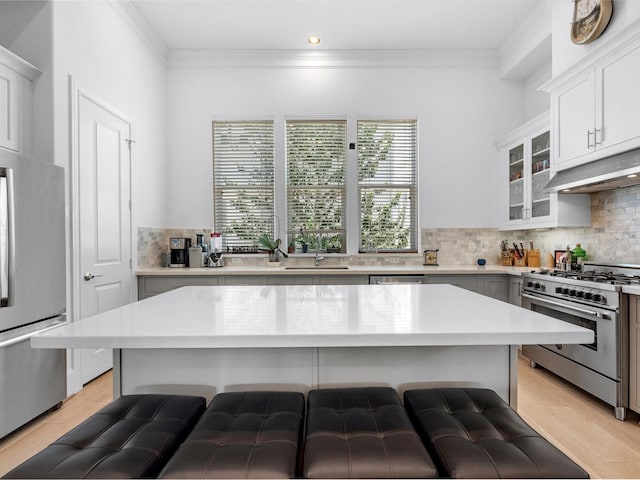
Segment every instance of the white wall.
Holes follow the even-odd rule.
[[[274,116],[281,119],[288,115],[331,116],[357,115],[368,116],[417,116],[419,120],[420,227],[493,226],[498,225],[498,161],[494,140],[523,121],[523,89],[521,84],[501,81],[495,68],[426,68],[208,68],[170,69],[168,79],[168,145],[172,203],[165,221],[170,226],[192,228],[212,228],[212,176],[211,122],[213,118],[250,118]]]
[[[72,76],[78,87],[91,93],[129,118],[135,126],[135,138],[133,170],[134,180],[133,198],[135,217],[134,224],[164,225],[166,206],[168,202],[167,189],[165,128],[166,86],[166,72],[163,62],[153,54],[117,12],[104,1],[78,2],[53,2],[55,74],[54,78],[56,157],[61,163],[68,165],[70,153],[69,148],[69,76]]]
[[[57,163],[67,168],[67,183],[71,186],[70,163],[70,96],[69,79],[71,75],[76,86],[96,96],[128,118],[134,126],[135,145],[132,165],[133,175],[134,232],[138,222],[163,224],[166,197],[165,141],[166,73],[164,65],[145,45],[116,11],[105,2],[96,0],[91,2],[53,2],[53,84],[55,156]],[[80,370],[74,367],[80,353],[72,352],[73,360],[69,362],[68,392],[73,393],[81,388]],[[71,319],[75,321],[77,313],[69,294],[67,308]],[[73,271],[69,263],[67,279],[69,293],[73,283],[70,276]],[[69,251],[68,262],[72,261],[79,253]],[[71,246],[70,225],[68,231],[68,246]],[[75,199],[70,199],[68,203],[71,212],[71,202]],[[135,233],[132,243],[135,249]]]
[[[541,66],[532,74],[526,80],[524,86],[524,115],[526,121],[530,120],[549,110],[550,108],[550,96],[547,92],[539,91],[539,87],[551,79],[551,75],[552,63],[550,58],[547,63]]]
[[[640,0],[614,0],[613,5],[613,15],[607,28],[601,36],[589,45],[575,45],[570,38],[570,24],[573,14],[574,2],[563,0],[550,0],[552,11],[553,44],[552,42],[553,75],[557,76],[593,51],[630,25],[640,20]]]

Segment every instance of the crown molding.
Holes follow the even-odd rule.
[[[500,63],[500,74],[502,78],[513,80],[521,80],[525,79],[535,72],[537,68],[551,60],[552,50],[552,17],[549,5],[544,2],[540,2],[533,11],[528,14],[521,21],[498,49],[498,55]]]
[[[0,63],[8,67],[17,73],[33,81],[42,73],[38,68],[20,57],[11,51],[0,45]]]
[[[196,68],[323,68],[381,68],[472,67],[494,68],[498,66],[497,52],[492,50],[318,50],[314,51],[306,50],[208,50],[204,51],[184,50],[170,50],[167,64],[169,68],[181,69]]]
[[[154,29],[130,0],[106,0],[107,4],[129,25],[134,32],[154,55],[166,66],[169,54],[169,50],[167,46]]]

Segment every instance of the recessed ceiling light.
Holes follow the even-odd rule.
[[[319,36],[315,35],[310,35],[307,40],[309,44],[314,45],[318,45],[320,42],[321,41]]]
[[[566,193],[571,192],[571,189],[566,189],[562,190],[562,192]]]
[[[635,174],[631,174],[626,177],[628,178],[635,178],[639,175]]]

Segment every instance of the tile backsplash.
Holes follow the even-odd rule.
[[[495,228],[426,228],[421,230],[421,244],[423,249],[438,249],[438,264],[455,266],[474,265],[478,258],[485,258],[490,266],[500,264],[499,250],[500,240],[521,243],[528,247],[530,239],[541,252],[543,265],[545,254],[565,249],[568,244],[573,249],[578,242],[585,249],[589,260],[608,262],[640,264],[640,185],[591,194],[592,227],[537,230],[502,231]],[[169,237],[188,237],[195,239],[196,233],[209,233],[202,229],[183,229],[138,227],[138,252],[137,265],[141,267],[161,265],[161,253],[168,251]],[[381,255],[366,254],[349,256],[339,255],[334,258],[336,263],[358,265],[422,265],[422,254]],[[227,256],[226,265],[253,265],[265,263],[265,255]],[[304,262],[306,258],[293,256],[288,259],[289,263]]]

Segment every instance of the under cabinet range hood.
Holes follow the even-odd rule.
[[[633,185],[640,184],[640,148],[630,151],[557,172],[550,180],[544,189],[545,192],[574,193],[591,193]]]

